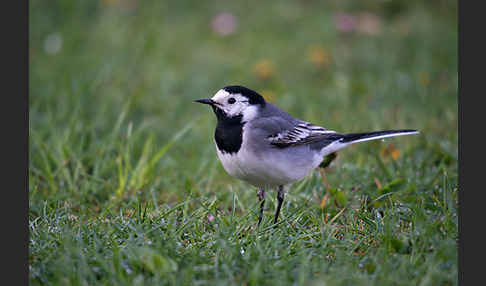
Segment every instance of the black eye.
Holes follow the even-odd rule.
[[[230,104],[234,104],[236,102],[235,98],[229,98],[227,102]]]

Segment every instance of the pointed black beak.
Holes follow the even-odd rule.
[[[211,105],[211,106],[215,104],[215,102],[213,100],[209,99],[197,99],[199,100],[195,100],[194,102],[198,102],[199,103]]]

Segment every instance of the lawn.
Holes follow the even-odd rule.
[[[60,1],[29,1],[29,279],[31,285],[457,285],[458,192],[457,1],[210,1],[138,1],[134,0]],[[356,144],[339,152],[335,161],[327,169],[317,169],[309,177],[289,187],[277,227],[272,221],[277,202],[275,190],[268,193],[263,222],[257,229],[259,206],[254,188],[227,175],[217,158],[212,137],[216,121],[209,108],[193,103],[194,99],[210,97],[225,85],[241,84],[258,92],[294,116],[342,133],[390,129],[419,129],[421,134]]]

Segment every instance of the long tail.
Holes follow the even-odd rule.
[[[332,153],[338,150],[355,143],[367,141],[380,139],[390,137],[401,136],[406,135],[417,134],[420,132],[416,130],[407,129],[403,130],[389,130],[369,132],[360,133],[338,134],[330,134],[329,139],[333,138],[331,143],[324,147],[321,151],[322,154],[325,155]]]
[[[371,132],[359,133],[351,133],[342,135],[341,143],[354,143],[372,140],[381,139],[383,138],[399,136],[415,134],[420,133],[416,130],[412,130],[409,129],[405,130],[388,130]]]

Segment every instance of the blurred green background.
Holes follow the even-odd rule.
[[[406,195],[423,202],[443,195],[438,188],[447,182],[453,199],[457,191],[457,84],[457,1],[336,1],[162,1],[105,0],[101,1],[29,1],[29,214],[31,237],[29,244],[31,283],[67,282],[60,278],[68,266],[77,266],[82,257],[59,263],[62,253],[83,253],[79,244],[64,242],[80,224],[136,211],[139,205],[148,206],[155,219],[164,210],[195,196],[217,203],[220,210],[233,206],[235,192],[243,210],[239,215],[250,213],[255,206],[256,194],[251,187],[228,176],[218,162],[212,140],[216,120],[210,110],[194,103],[194,99],[210,97],[224,86],[238,84],[253,89],[294,116],[339,132],[354,132],[387,129],[419,129],[421,135],[402,137],[389,141],[358,144],[341,152],[327,176],[330,185],[342,190],[350,202],[362,202],[357,194],[350,193],[353,186],[361,185],[360,193],[376,198],[376,189],[400,177],[416,187]],[[310,186],[298,192],[291,188],[288,199],[297,207],[317,193],[320,198],[328,190],[312,176]],[[457,272],[456,253],[454,249],[440,257],[452,265],[433,273],[439,277],[448,277],[442,285],[456,284],[452,275]],[[107,282],[108,274],[97,277],[89,266],[84,274],[88,282],[133,283],[133,273]],[[205,277],[210,281],[219,281],[218,270],[201,270],[201,274],[186,274],[183,262],[177,269],[189,279]],[[397,281],[420,281],[409,267],[405,275],[397,274]],[[452,224],[443,239],[453,246],[457,225]],[[318,217],[326,212],[315,201],[310,208]],[[339,205],[327,210],[331,216],[339,212]],[[447,219],[456,222],[454,205],[452,214],[444,215]],[[376,275],[359,281],[379,281]],[[77,276],[72,274],[68,280],[74,285]],[[195,269],[196,264],[186,262],[187,268]],[[354,272],[354,261],[345,268]],[[199,210],[197,204],[188,210]]]

